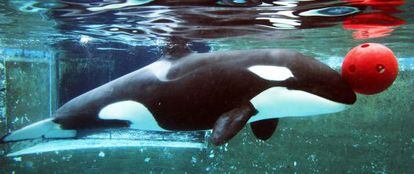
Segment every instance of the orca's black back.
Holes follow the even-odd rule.
[[[248,103],[250,99],[265,89],[269,84],[257,77],[243,66],[235,66],[231,63],[222,62],[205,65],[175,80],[162,84],[159,89],[146,105],[154,115],[161,127],[170,130],[194,130],[211,129],[220,115],[228,111]]]
[[[165,79],[158,79],[158,75],[154,74],[150,68],[135,71],[84,94],[68,102],[57,111],[55,121],[61,124],[66,129],[80,129],[94,127],[119,127],[128,126],[128,121],[118,120],[99,120],[98,113],[104,107],[115,102],[131,100],[141,103],[151,112],[160,126],[168,130],[196,130],[211,129],[219,117],[228,111],[247,104],[251,99],[270,87],[280,86],[289,89],[305,91],[333,101],[349,104],[355,103],[356,98],[355,93],[341,78],[339,74],[328,66],[312,58],[293,51],[273,49],[267,50],[237,51],[196,54],[190,55],[177,60],[160,60],[169,61],[172,65],[168,69]],[[279,81],[265,80],[247,68],[257,65],[285,67],[290,70],[293,76],[285,80]]]

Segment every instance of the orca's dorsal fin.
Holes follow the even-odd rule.
[[[270,119],[257,121],[250,123],[253,134],[254,132],[255,137],[262,140],[266,140],[268,139],[272,136],[276,129],[279,121],[279,118],[274,118],[276,119]]]
[[[244,126],[251,117],[251,116],[255,115],[257,111],[255,109],[251,103],[249,103],[229,111],[221,115],[216,122],[214,126],[212,135],[211,139],[214,145],[221,145],[227,142],[239,132]]]

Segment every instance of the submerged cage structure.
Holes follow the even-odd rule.
[[[107,59],[100,59],[85,57],[66,59],[65,57],[74,55],[66,54],[64,55],[56,54],[52,51],[12,49],[2,48],[0,51],[1,68],[0,105],[1,117],[0,128],[2,132],[9,132],[35,122],[52,116],[54,111],[64,102],[88,89],[111,80],[120,75],[115,74],[117,64],[122,64],[122,59],[111,58]],[[30,140],[12,143],[3,147],[3,153],[9,156],[17,156],[38,153],[67,150],[102,148],[135,147],[145,147],[190,148],[202,149],[207,147],[206,137],[209,133],[205,131],[189,132],[162,132],[146,131],[127,129],[110,129],[102,131],[88,130],[79,131],[77,139],[48,139]],[[93,82],[74,82],[76,76],[83,76],[94,80]],[[68,85],[80,83],[88,85],[86,86]]]

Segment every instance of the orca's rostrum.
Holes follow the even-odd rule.
[[[356,101],[356,95],[350,87],[341,77],[339,73],[315,59],[293,51],[276,49],[264,49],[259,50],[234,51],[193,54],[177,59],[162,59],[147,66],[105,84],[75,98],[66,103],[56,111],[53,117],[30,125],[10,133],[2,138],[2,142],[8,142],[40,138],[76,138],[78,130],[87,129],[99,129],[128,127],[132,129],[159,131],[178,131],[213,130],[211,140],[216,146],[227,142],[243,128],[249,122],[256,137],[266,141],[276,129],[279,117],[310,116],[338,112],[343,110]]]

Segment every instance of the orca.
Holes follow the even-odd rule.
[[[349,85],[342,79],[339,73],[317,60],[294,51],[281,49],[258,49],[255,50],[229,51],[191,54],[178,59],[163,58],[147,66],[118,78],[81,95],[71,100],[59,108],[54,114],[52,118],[40,121],[8,134],[1,139],[3,143],[30,139],[45,138],[76,138],[78,130],[87,129],[126,128],[155,131],[185,131],[212,130],[211,140],[214,145],[221,145],[227,142],[239,132],[245,125],[250,123],[254,134],[257,138],[265,140],[271,137],[277,126],[279,118],[311,116],[339,112],[347,108],[356,101],[356,95]]]

